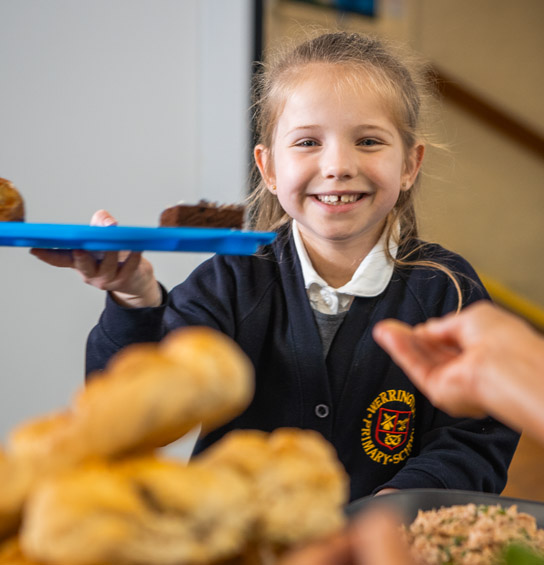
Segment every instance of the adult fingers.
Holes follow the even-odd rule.
[[[410,326],[395,320],[386,320],[376,324],[373,330],[373,337],[404,371],[422,378],[430,372],[436,363],[432,349],[427,342],[415,338],[413,330]]]
[[[355,561],[359,565],[382,565],[386,564],[405,565],[416,565],[410,556],[409,546],[402,533],[399,516],[388,510],[380,509],[375,509],[367,512],[353,522],[351,531],[352,545]]]
[[[464,353],[457,356],[449,362],[442,365],[439,368],[425,384],[426,388],[426,394],[433,404],[444,411],[455,417],[463,417],[482,418],[487,414],[479,392],[476,373],[478,366],[470,353]]]
[[[449,314],[441,318],[435,318],[420,326],[419,331],[424,334],[435,339],[440,339],[445,343],[454,344],[461,349],[463,349],[474,341],[478,341],[487,330],[491,329],[501,321],[497,318],[500,316],[499,310],[487,300],[482,300],[470,305],[459,313],[455,313]]]
[[[309,544],[309,545],[289,552],[279,561],[279,565],[356,565],[352,558],[352,553],[348,536],[344,531],[327,539]]]

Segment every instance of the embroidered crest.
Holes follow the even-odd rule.
[[[413,447],[415,412],[415,398],[412,393],[402,390],[391,389],[380,393],[367,408],[361,431],[361,445],[366,454],[374,461],[384,465],[402,463],[410,454]]]
[[[410,411],[401,411],[381,407],[379,410],[375,434],[375,437],[378,443],[391,450],[399,447],[407,441],[410,422],[412,414]]]

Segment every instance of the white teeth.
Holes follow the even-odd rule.
[[[318,196],[318,197],[322,202],[329,203],[334,203],[338,201],[339,199],[340,198],[336,195],[325,195],[321,196]]]
[[[341,196],[335,195],[317,195],[317,198],[322,202],[329,204],[337,205],[343,203],[348,203],[357,201],[360,195],[352,194],[342,194]]]

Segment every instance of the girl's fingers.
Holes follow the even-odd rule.
[[[131,277],[137,270],[141,260],[142,256],[142,251],[135,251],[129,253],[125,260],[120,264],[119,274],[120,278],[125,280]]]
[[[82,250],[73,250],[73,258],[74,262],[73,267],[78,271],[79,271],[85,280],[89,280],[93,278],[97,271],[97,263],[95,259],[88,253]]]
[[[115,251],[109,251],[104,253],[102,260],[98,263],[96,272],[96,276],[101,279],[102,282],[106,284],[110,282],[116,278],[118,274],[119,268],[119,253]]]
[[[110,226],[117,225],[117,220],[110,214],[105,210],[97,210],[93,215],[90,222],[90,225],[95,226]]]
[[[53,250],[47,249],[31,248],[30,253],[42,261],[50,265],[63,268],[72,268],[74,265],[72,250]]]

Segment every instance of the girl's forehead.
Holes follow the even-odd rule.
[[[286,79],[282,106],[287,103],[292,97],[311,96],[313,92],[325,93],[333,99],[338,100],[344,100],[351,97],[360,98],[371,98],[375,101],[383,103],[385,107],[389,107],[391,100],[378,77],[368,70],[361,66],[319,63],[311,63],[297,69]]]
[[[315,82],[327,84],[327,88],[331,90],[355,89],[368,90],[375,90],[376,84],[377,73],[370,68],[362,65],[348,64],[318,63],[309,63],[299,67],[291,74],[292,82],[292,88],[296,88],[300,85],[309,82]]]
[[[303,108],[306,100],[313,103],[316,99],[333,104],[344,104],[357,103],[363,100],[370,102],[374,108],[380,107],[386,114],[391,114],[391,98],[385,94],[385,89],[380,89],[379,81],[369,72],[362,68],[347,67],[343,65],[313,63],[298,69],[285,84],[284,94],[281,106],[280,115],[286,106],[296,105]]]

